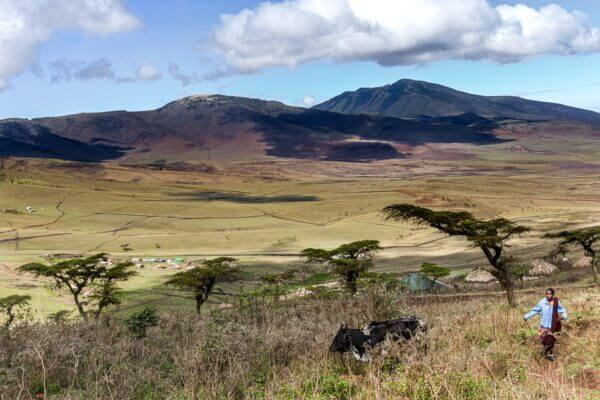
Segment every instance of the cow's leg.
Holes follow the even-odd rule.
[[[342,355],[343,364],[346,368],[347,369],[347,373],[349,376],[353,376],[355,375],[351,367],[351,363],[348,358],[344,358]]]
[[[354,376],[351,366],[346,357],[344,357],[344,353],[341,353],[340,351],[340,359],[341,363],[345,366],[348,372],[348,375],[353,376]]]

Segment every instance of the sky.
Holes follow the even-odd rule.
[[[290,0],[285,1],[221,0],[174,0],[157,2],[144,0],[0,0],[0,118],[18,117],[25,118],[114,110],[141,110],[158,108],[168,102],[188,95],[214,93],[278,100],[293,105],[310,106],[348,90],[385,85],[404,78],[434,82],[472,93],[487,95],[515,95],[537,100],[550,101],[600,111],[600,2],[593,0],[518,1],[464,0]]]

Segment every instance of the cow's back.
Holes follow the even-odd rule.
[[[415,336],[419,330],[425,330],[425,326],[422,320],[415,317],[410,317],[384,321],[373,321],[364,329],[366,334],[368,330],[368,334],[372,346],[382,342],[389,336],[393,339],[397,340],[401,338],[408,340]]]

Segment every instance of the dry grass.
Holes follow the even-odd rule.
[[[74,307],[68,298],[46,290],[41,286],[22,289],[29,277],[14,273],[16,267],[48,253],[91,254],[101,251],[110,252],[114,257],[183,256],[189,259],[227,255],[237,257],[245,264],[280,264],[298,261],[297,253],[307,247],[333,248],[343,243],[365,239],[380,240],[384,250],[378,255],[377,270],[395,273],[418,269],[423,261],[435,262],[454,269],[466,271],[487,263],[480,250],[470,248],[462,238],[449,238],[432,229],[383,220],[379,212],[384,206],[404,202],[442,209],[464,209],[484,218],[502,216],[534,228],[532,233],[514,242],[510,251],[524,260],[546,255],[555,243],[539,238],[549,230],[597,223],[600,212],[600,188],[597,170],[548,169],[551,165],[536,159],[534,164],[518,164],[519,170],[504,169],[514,164],[479,159],[448,162],[407,159],[387,163],[360,164],[311,162],[310,167],[320,169],[322,174],[300,173],[297,168],[308,167],[307,163],[280,161],[276,163],[216,165],[217,172],[159,170],[110,164],[76,165],[45,160],[17,160],[7,173],[17,178],[14,183],[4,182],[0,188],[0,209],[18,209],[20,214],[0,213],[0,297],[13,294],[32,294],[32,306],[38,315]],[[131,281],[131,290],[148,289],[163,279],[159,271],[146,268],[140,277]],[[270,179],[265,167],[282,172],[280,179]],[[435,168],[443,166],[442,170],[417,172],[412,168]],[[26,213],[25,206],[36,207],[37,213]],[[123,252],[122,244],[129,244],[133,251]],[[146,293],[139,302],[151,299]],[[499,149],[498,158],[507,151]]]
[[[534,326],[521,321],[525,308],[539,300],[536,294],[520,298],[523,307],[515,310],[507,308],[501,298],[435,301],[426,298],[412,299],[374,289],[352,299],[297,299],[272,305],[258,304],[237,305],[234,309],[209,311],[199,319],[186,312],[162,316],[160,326],[150,329],[146,339],[133,339],[119,320],[110,320],[110,326],[73,323],[23,324],[14,328],[0,346],[0,399],[28,399],[45,390],[47,398],[68,399],[455,399],[595,399],[600,395],[600,335],[598,330],[600,294],[597,289],[565,289],[560,293],[572,316],[557,346],[558,361],[551,363],[541,359]],[[376,356],[372,364],[360,365],[352,360],[328,354],[329,343],[340,322],[345,321],[358,327],[372,319],[382,319],[415,313],[427,320],[430,327],[426,340],[427,352],[419,351],[409,344],[391,346],[389,357]]]

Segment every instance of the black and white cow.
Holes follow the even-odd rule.
[[[404,317],[397,319],[377,322],[373,321],[362,329],[358,329],[348,328],[346,324],[342,324],[335,337],[330,347],[330,352],[335,352],[344,353],[350,351],[357,360],[365,362],[370,360],[370,354],[369,350],[382,343],[388,338],[395,341],[408,340],[427,330],[426,325],[423,320],[416,317]]]

